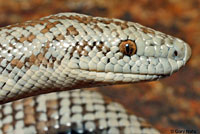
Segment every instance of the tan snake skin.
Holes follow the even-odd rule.
[[[156,130],[143,119],[135,116],[129,113],[119,104],[115,102],[112,102],[106,98],[105,99],[98,93],[89,91],[81,90],[71,92],[67,91],[38,96],[38,97],[29,98],[9,103],[1,107],[0,115],[1,115],[0,129],[0,133],[19,134],[158,134],[160,133]]]
[[[0,29],[0,102],[1,104],[30,96],[39,95],[39,94],[86,87],[91,87],[115,84],[121,84],[155,80],[163,77],[168,76],[177,71],[186,64],[191,54],[191,50],[187,43],[179,39],[143,26],[137,23],[129,22],[116,19],[111,19],[96,17],[73,13],[61,13],[35,20],[8,26]],[[79,95],[82,93],[87,95],[94,93],[85,91],[79,91],[74,93],[70,92],[53,93],[52,95],[39,96],[34,98],[6,104],[2,106],[0,118],[1,117],[0,125],[2,133],[47,133],[70,133],[87,133],[138,134],[142,133],[144,134],[159,133],[144,122],[140,119],[132,115],[127,115],[122,108],[114,108],[118,110],[107,109],[109,104],[105,103],[98,102],[98,98],[94,97],[88,101],[84,102],[87,97]],[[73,102],[73,94],[77,94],[78,102]],[[94,110],[96,104],[101,105],[99,109]],[[103,109],[103,113],[97,113]],[[89,110],[86,109],[90,103]],[[61,103],[65,100],[66,104]],[[28,125],[25,121],[29,120]],[[64,94],[67,94],[65,99]],[[19,109],[17,108],[19,103]],[[73,118],[76,113],[77,115]]]

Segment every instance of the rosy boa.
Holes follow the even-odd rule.
[[[136,23],[115,19],[95,17],[74,13],[59,13],[59,14],[48,16],[40,19],[7,26],[0,29],[0,104],[7,103],[1,106],[0,115],[0,133],[33,134],[37,133],[80,134],[88,134],[92,133],[103,134],[155,134],[159,133],[141,118],[133,115],[122,107],[119,103],[112,102],[108,99],[103,100],[102,96],[98,93],[82,90],[71,92],[62,90],[70,90],[80,88],[92,87],[116,84],[122,84],[154,80],[170,75],[177,71],[186,64],[191,54],[191,50],[188,44],[179,39],[151,29]],[[20,100],[18,99],[57,91],[64,91]]]

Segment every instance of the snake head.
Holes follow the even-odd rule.
[[[154,30],[150,28],[148,28],[136,23],[129,22],[129,33],[125,32],[123,33],[127,33],[127,38],[124,42],[124,39],[119,43],[121,48],[125,47],[127,49],[121,49],[121,53],[122,52],[124,57],[122,58],[130,58],[129,63],[125,63],[128,64],[130,68],[129,72],[135,74],[148,76],[149,75],[155,75],[160,77],[167,76],[168,76],[179,70],[182,66],[184,66],[190,57],[191,55],[191,49],[188,44],[183,41],[179,39]],[[126,52],[129,51],[130,53]]]
[[[110,19],[95,17],[97,18],[92,18],[89,24],[84,24],[81,26],[87,34],[87,39],[82,36],[82,42],[78,42],[73,48],[73,52],[71,48],[70,50],[71,53],[67,60],[67,66],[71,69],[78,68],[80,74],[84,79],[89,80],[102,82],[103,80],[106,83],[117,83],[115,82],[124,83],[129,83],[141,81],[146,81],[153,80],[168,76],[179,70],[183,66],[186,64],[191,55],[191,50],[188,44],[183,41],[179,39],[154,30],[141,25],[137,23],[130,22],[124,21],[117,19]],[[77,32],[83,33],[81,30],[77,29]],[[78,16],[81,21],[84,17]],[[86,18],[89,16],[85,16]]]

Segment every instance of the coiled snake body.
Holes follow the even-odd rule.
[[[79,90],[74,92],[61,92],[29,98],[22,100],[17,100],[19,99],[44,93],[87,87],[92,87],[105,85],[131,83],[136,82],[154,80],[170,75],[180,69],[188,60],[191,54],[191,50],[188,44],[179,39],[148,28],[136,23],[124,21],[117,19],[110,19],[98,17],[93,17],[75,13],[61,13],[35,20],[8,26],[0,29],[0,104],[7,103],[1,106],[0,117],[0,133],[21,133],[29,134],[36,133],[64,133],[68,134],[75,133],[84,133],[139,134],[152,134],[158,132],[149,125],[142,119],[127,113],[123,107],[116,103],[108,101],[107,99],[103,100],[101,95],[95,92]],[[15,100],[19,101],[11,102]]]

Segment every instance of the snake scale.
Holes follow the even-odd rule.
[[[75,89],[117,84],[122,84],[155,80],[168,76],[177,71],[186,64],[191,55],[191,50],[188,44],[179,39],[151,29],[136,23],[115,19],[95,17],[74,13],[58,13],[60,14],[51,15],[40,19],[7,26],[0,29],[0,104],[0,133],[31,134],[42,133],[72,134],[158,134],[159,132],[153,128],[143,119],[135,116],[126,110],[119,104],[101,96],[100,94],[93,91],[78,90],[76,91],[63,91]]]

